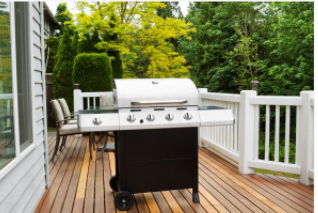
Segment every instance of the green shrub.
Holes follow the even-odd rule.
[[[108,51],[108,55],[111,56],[115,57],[114,58],[111,62],[111,64],[113,72],[113,76],[114,80],[115,78],[119,79],[117,78],[122,78],[123,76],[123,72],[122,61],[120,57],[120,52],[118,51]]]
[[[59,41],[57,37],[50,37],[46,39],[45,40],[46,47],[45,52],[45,59],[48,60],[46,68],[46,72],[48,73],[52,73],[56,62],[56,56],[58,51]]]
[[[53,97],[54,99],[59,98],[65,98],[70,108],[70,110],[73,110],[73,84],[72,80],[73,62],[73,56],[71,48],[71,43],[72,41],[70,37],[69,30],[65,25],[63,32],[64,32],[60,40],[58,52],[56,57],[57,61],[54,67],[52,75],[53,87]]]
[[[72,46],[72,53],[74,58],[76,57],[77,53],[77,49],[79,36],[77,31],[75,31],[75,34],[74,34],[71,46]]]
[[[86,37],[85,41],[84,39],[78,42],[77,49],[77,54],[86,53],[91,53],[93,48],[93,43],[92,45],[91,39],[89,35],[90,34],[85,34],[85,39]]]
[[[89,53],[83,53],[76,56],[74,60],[73,79],[73,83],[79,83],[82,91],[83,92],[110,91],[112,90],[112,72],[110,60],[107,54]]]

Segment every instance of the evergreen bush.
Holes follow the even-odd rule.
[[[58,51],[59,41],[57,37],[50,37],[46,39],[45,40],[46,47],[45,52],[45,59],[48,60],[46,67],[46,73],[52,73],[56,62],[56,56]]]
[[[74,60],[73,79],[73,83],[79,83],[82,91],[83,92],[110,91],[112,90],[112,72],[110,60],[107,54],[89,53],[83,53],[76,56]]]
[[[88,35],[90,34],[85,34],[85,37],[86,39],[79,42],[78,41],[77,50],[77,54],[86,53],[91,53],[93,48],[93,47],[90,36]]]
[[[64,97],[67,102],[70,108],[70,110],[73,110],[73,84],[72,80],[73,62],[73,55],[71,49],[71,43],[72,41],[70,37],[69,30],[66,26],[65,26],[63,30],[63,35],[62,35],[60,40],[58,52],[56,57],[57,61],[54,67],[52,75],[53,87],[53,97],[54,99]]]
[[[72,45],[72,53],[74,58],[76,57],[77,53],[77,49],[79,36],[77,31],[76,30],[72,41],[71,47]]]

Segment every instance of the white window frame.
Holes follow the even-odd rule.
[[[17,78],[16,56],[15,21],[15,11],[14,2],[8,2],[9,6],[10,16],[10,26],[11,48],[11,57],[12,79],[12,86],[13,104],[14,130],[15,152],[15,158],[0,170],[0,181],[4,177],[13,169],[30,153],[40,145],[35,143],[35,136],[36,136],[34,127],[35,115],[33,107],[33,100],[31,100],[31,116],[30,116],[32,124],[32,141],[30,145],[21,152],[20,152],[19,123],[18,99]],[[34,91],[33,78],[34,80],[32,69],[33,65],[32,64],[32,53],[30,43],[31,41],[30,26],[28,30],[29,37],[28,41],[29,45],[29,55],[30,65],[29,70],[30,68],[31,90],[30,88],[31,93],[31,97],[33,97]],[[31,15],[30,6],[28,8],[29,10],[29,22],[31,25],[30,19]],[[33,3],[28,2],[31,6]]]

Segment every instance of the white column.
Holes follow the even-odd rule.
[[[241,91],[241,96],[239,114],[239,127],[238,125],[239,133],[239,163],[239,171],[244,174],[252,174],[254,173],[254,169],[248,167],[248,161],[253,159],[254,137],[254,131],[259,129],[255,128],[254,121],[254,105],[249,104],[249,99],[250,97],[254,97],[257,95],[256,91]]]
[[[312,150],[314,147],[314,113],[310,102],[314,97],[314,91],[304,91],[300,93],[302,100],[302,106],[300,107],[299,114],[299,151],[298,149],[299,157],[299,162],[301,169],[301,173],[299,177],[299,182],[305,185],[309,185],[313,184],[313,180],[309,178],[309,170],[313,168],[313,154]]]
[[[83,109],[83,103],[81,93],[82,93],[80,89],[74,89],[73,93],[74,95],[74,113],[75,113],[79,112],[77,111]]]
[[[198,88],[199,96],[199,106],[202,106],[202,101],[201,94],[204,93],[208,93],[208,89],[206,88]],[[201,136],[202,134],[201,135],[202,129],[202,127],[199,127],[198,130],[198,146],[201,147],[206,147],[206,145],[202,144]]]

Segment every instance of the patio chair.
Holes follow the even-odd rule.
[[[60,104],[64,115],[64,119],[66,119],[73,118],[73,119],[68,120],[65,122],[69,124],[73,123],[77,123],[77,118],[76,118],[77,116],[75,112],[71,113],[68,105],[65,99],[63,98],[59,98],[61,99],[57,99],[59,103]]]
[[[78,128],[77,123],[65,123],[71,119],[65,119],[62,108],[58,101],[59,100],[51,100],[50,103],[52,106],[53,111],[55,116],[56,124],[56,131],[57,131],[55,148],[54,151],[51,161],[53,161],[56,154],[57,153],[60,142],[60,136],[64,136],[62,141],[61,148],[65,145],[66,139],[68,135],[73,135],[86,133],[87,132],[82,132],[78,130]],[[91,150],[92,144],[92,139],[90,135],[89,141],[90,157],[92,160],[92,154]]]

